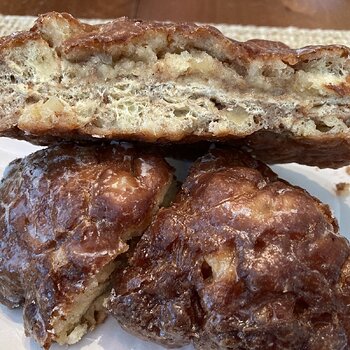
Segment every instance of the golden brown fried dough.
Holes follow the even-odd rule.
[[[350,163],[350,71],[349,48],[342,46],[312,46],[294,50],[281,43],[258,40],[240,42],[229,39],[213,27],[184,23],[164,23],[121,18],[106,24],[92,25],[81,23],[70,15],[53,12],[39,17],[32,30],[0,39],[1,72],[0,81],[0,134],[29,140],[36,143],[48,144],[58,140],[107,138],[159,142],[192,142],[201,140],[218,141],[242,140],[259,158],[269,162],[299,162],[305,164],[334,167]]]
[[[142,234],[161,204],[172,181],[171,169],[162,157],[127,145],[83,146],[65,144],[39,151],[27,157],[12,162],[7,169],[0,186],[0,300],[11,308],[24,304],[25,333],[32,336],[47,349],[53,341],[63,344],[75,343],[90,329],[105,318],[105,312],[102,308],[103,293],[110,289],[110,276],[118,263],[117,257],[128,250],[128,241]]]
[[[124,271],[122,277],[118,276],[107,305],[110,312],[125,329],[140,337],[171,347],[181,346],[193,342],[197,349],[236,349],[242,350],[281,349],[335,350],[348,349],[350,334],[350,251],[348,241],[338,234],[338,226],[328,207],[302,189],[291,185],[280,179],[265,165],[243,154],[230,151],[215,150],[195,163],[176,200],[170,207],[159,211],[151,226],[142,237],[135,250],[129,266]]]

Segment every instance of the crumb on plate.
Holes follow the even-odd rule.
[[[338,196],[347,195],[350,193],[350,183],[341,182],[336,184],[336,193]],[[348,169],[347,170],[348,172]]]

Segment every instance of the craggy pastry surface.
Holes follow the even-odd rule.
[[[303,190],[279,179],[269,168],[243,154],[215,150],[195,163],[177,198],[171,207],[161,210],[138,244],[129,267],[124,272],[122,278],[118,277],[108,304],[109,312],[115,316],[124,328],[136,335],[170,347],[180,346],[192,342],[199,349],[306,349],[311,350],[348,349],[350,337],[350,274],[349,245],[346,239],[338,235],[338,227],[328,208]]]
[[[128,250],[128,240],[144,231],[161,202],[172,180],[171,169],[161,157],[127,145],[95,146],[79,146],[64,144],[39,151],[22,159],[12,162],[6,170],[0,188],[0,300],[11,308],[24,304],[24,318],[26,332],[35,337],[41,345],[49,346],[52,341],[57,341],[59,324],[69,318],[69,313],[84,299],[78,299],[83,295],[87,295],[92,291],[98,294],[91,296],[95,298],[107,288],[109,275],[115,266],[114,260],[120,254]]]

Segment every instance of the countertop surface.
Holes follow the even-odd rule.
[[[53,10],[69,12],[78,17],[91,18],[113,18],[123,16],[160,20],[191,21],[251,25],[274,26],[295,26],[303,28],[344,29],[350,29],[350,1],[346,0],[214,0],[167,0],[163,1],[155,0],[85,0],[81,1],[63,0],[18,0],[14,1],[0,1],[0,13],[15,15],[35,15]]]

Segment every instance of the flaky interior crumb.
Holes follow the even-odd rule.
[[[69,305],[69,309],[60,309],[58,306],[56,313],[57,315],[52,318],[51,322],[55,340],[58,344],[73,344],[79,341],[87,332],[105,319],[106,314],[102,307],[103,298],[100,297],[108,290],[110,282],[109,279],[111,274],[115,268],[116,264],[114,262],[106,266],[105,266],[103,270],[91,278],[83,293],[77,295],[73,303]]]
[[[53,312],[51,320],[51,324],[53,340],[62,345],[68,344],[68,345],[77,343],[87,332],[105,320],[106,316],[106,312],[103,303],[109,291],[112,283],[111,278],[113,272],[121,262],[123,255],[119,255],[115,260],[105,266],[88,281],[82,293],[76,295],[73,301],[69,303],[65,302],[63,306],[58,305]],[[155,199],[155,203],[159,203],[160,206],[168,206],[175,196],[176,181],[168,181],[170,182],[160,190]],[[139,230],[130,230],[124,237],[125,242],[129,242],[134,238],[139,236],[143,233]],[[62,257],[58,254],[56,263],[58,268],[66,263],[63,256]],[[126,245],[124,251],[120,251],[120,254],[124,253],[130,248]],[[155,205],[154,212],[159,208]]]
[[[349,69],[347,59],[330,54],[325,57],[303,62],[297,66],[292,66],[277,59],[267,60],[257,59],[248,63],[239,61],[229,63],[223,62],[205,51],[192,48],[177,50],[170,48],[162,36],[155,36],[144,46],[131,46],[127,49],[133,54],[121,53],[115,58],[110,54],[97,53],[81,61],[73,61],[61,56],[43,40],[30,42],[7,53],[1,65],[0,89],[2,98],[0,116],[7,127],[13,124],[13,115],[17,115],[18,127],[28,132],[44,132],[56,128],[63,130],[77,130],[100,137],[116,134],[144,134],[150,139],[165,138],[174,141],[188,135],[230,135],[243,136],[261,129],[285,130],[299,136],[333,134],[349,130],[350,103],[348,81]],[[53,25],[46,34],[50,44],[63,40],[62,28]]]

